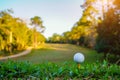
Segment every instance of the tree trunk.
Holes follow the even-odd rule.
[[[12,31],[10,31],[10,54],[12,54]]]
[[[37,46],[37,39],[36,30],[34,28],[34,38],[33,43],[35,49]]]
[[[76,44],[79,45],[79,41],[78,40]]]

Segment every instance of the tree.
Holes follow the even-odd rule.
[[[4,45],[4,49],[10,52],[11,54],[12,52],[12,36],[13,38],[12,33],[12,29],[13,29],[11,24],[11,20],[13,24],[14,23],[14,19],[11,15],[12,12],[13,14],[13,11],[9,9],[5,11],[1,11],[0,14],[0,19],[1,17],[0,22],[1,25],[0,28],[3,32],[4,33],[6,34],[6,42],[8,43],[4,44],[2,45]],[[7,48],[5,48],[6,46]],[[3,36],[4,36],[4,35],[3,34]],[[4,43],[4,42],[3,41],[3,43]],[[2,44],[2,43],[1,42],[1,44]],[[7,47],[7,46],[8,46],[9,47]]]
[[[71,37],[70,37],[74,44],[75,43],[77,45],[81,44],[80,43],[79,39],[83,36],[84,36],[84,27],[82,26],[76,26],[72,28],[71,33]]]
[[[14,12],[11,10],[3,10],[5,11],[0,11],[0,46],[1,44],[0,48],[0,52],[3,51],[6,53],[14,53],[14,51],[19,50],[23,50],[27,48],[25,47],[31,46],[31,45],[33,42],[33,40],[32,40],[34,36],[35,35],[37,36],[36,41],[36,42],[43,43],[45,42],[45,37],[41,34],[44,30],[44,27],[42,26],[42,22],[40,18],[38,17],[31,18],[31,23],[35,25],[35,28],[33,30],[27,27],[27,25],[23,20],[18,17],[13,17],[11,14]],[[35,31],[35,34],[34,33]]]
[[[85,29],[84,41],[84,45],[91,48],[94,48],[96,36],[97,36],[96,31],[96,26],[98,22],[97,18],[98,20],[97,16],[99,15],[99,12],[97,8],[96,9],[97,0],[86,0],[86,2],[82,5],[84,6],[82,6],[84,10],[82,18],[80,19],[80,23],[85,26],[86,26]]]
[[[120,55],[119,51],[120,53],[120,29],[119,16],[119,12],[117,12],[118,10],[118,6],[114,7],[116,8],[109,8],[107,12],[106,11],[105,16],[102,22],[98,24],[100,25],[97,26],[97,31],[98,35],[96,45],[96,50],[99,52],[103,52],[105,57],[106,57],[107,54],[110,53],[108,54]],[[116,0],[114,1],[116,2]],[[119,2],[118,0],[117,1]]]
[[[83,44],[87,46],[88,48],[88,46],[93,47],[93,46],[95,43],[96,31],[95,27],[97,23],[97,18],[94,16],[98,14],[98,12],[96,8],[95,9],[95,5],[97,0],[86,0],[84,4],[81,6],[84,10],[82,16],[79,20],[79,21],[76,22],[76,23],[71,30],[71,41],[72,39],[74,44],[75,42],[78,46],[79,44],[83,45]]]
[[[47,40],[46,39],[43,34],[42,34],[38,32],[36,33],[37,35],[37,39],[38,45],[45,44],[43,43]]]
[[[31,34],[28,34],[30,30],[27,26],[25,22],[22,20],[18,18],[16,18],[16,23],[14,24],[14,28],[15,27],[13,31],[13,35],[15,40],[14,39],[14,43],[18,44],[17,47],[18,45],[17,49],[20,50],[26,47],[27,44],[28,46],[27,42],[28,44],[28,39],[30,35]]]
[[[37,46],[37,33],[36,33],[38,29],[40,31],[38,32],[43,32],[45,28],[42,24],[42,21],[40,17],[38,16],[33,16],[35,17],[31,18],[31,25],[34,25],[33,31],[34,33],[34,38],[33,42],[35,49]]]
[[[67,31],[63,33],[64,41],[66,43],[71,43],[71,31]]]
[[[82,16],[79,20],[80,21],[77,21],[73,27],[70,32],[64,33],[64,36],[67,38],[65,39],[69,41],[68,42],[79,45],[86,45],[88,47],[92,41],[92,46],[91,46],[92,48],[95,43],[96,31],[95,27],[97,24],[97,17],[94,16],[98,14],[97,8],[96,10],[95,5],[97,0],[86,0],[84,4],[81,6],[84,10]]]
[[[62,41],[62,36],[56,33],[54,33],[51,38],[50,36],[48,42],[57,43],[62,43],[63,39]]]

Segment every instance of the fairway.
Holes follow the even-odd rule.
[[[84,54],[85,56],[85,64],[86,62],[89,63],[94,62],[98,60],[101,60],[102,59],[102,55],[97,53],[96,51],[89,49],[74,45],[68,44],[45,44],[45,47],[43,48],[37,49],[33,49],[32,52],[24,56],[19,57],[11,59],[13,60],[20,61],[29,61],[33,63],[37,63],[50,62],[60,63],[67,62],[72,62],[73,60],[73,55],[78,52],[80,52]]]

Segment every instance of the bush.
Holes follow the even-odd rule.
[[[76,64],[71,62],[67,62],[61,65],[59,65],[52,63],[47,62],[49,63],[35,64],[33,64],[29,62],[18,62],[12,61],[8,61],[6,62],[0,62],[0,79],[20,79],[18,80],[27,79],[38,79],[42,80],[55,79],[84,79],[89,80],[87,79],[92,79],[99,80],[97,79],[108,80],[116,80],[120,79],[120,66],[119,66],[115,64],[109,64],[105,61],[101,63],[97,62],[90,64],[85,64],[81,65],[81,67],[79,70],[76,65]],[[72,64],[74,65],[71,65]]]

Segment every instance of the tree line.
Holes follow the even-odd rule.
[[[85,0],[84,4],[80,6],[83,10],[83,13],[81,18],[76,22],[70,31],[67,31],[62,34],[58,34],[56,33],[51,37],[49,37],[48,42],[57,43],[69,43],[83,46],[94,49],[98,52],[100,53],[104,53],[105,57],[107,54],[111,54],[120,55],[120,1],[118,0]]]
[[[33,25],[33,28],[30,28],[28,27],[26,22],[18,17],[16,17],[12,16],[13,12],[13,10],[9,9],[1,11],[0,12],[0,55],[3,54],[11,53],[11,54],[15,52],[13,51],[19,50],[23,50],[27,48],[29,46],[33,46],[35,47],[40,44],[44,42],[45,42],[46,39],[45,38],[43,34],[42,33],[45,29],[46,28],[42,25],[42,21],[40,17],[36,16],[30,19],[31,21],[31,23],[29,24]]]

